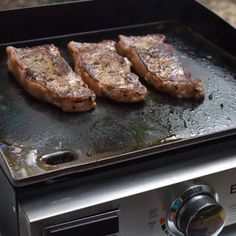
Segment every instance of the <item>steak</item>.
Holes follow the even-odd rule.
[[[89,43],[69,42],[68,47],[69,51],[73,59],[75,67],[75,72],[79,74],[82,78],[85,83],[94,91],[97,96],[101,96],[106,97],[118,102],[122,102],[127,103],[143,101],[147,93],[147,89],[140,82],[138,76],[131,72],[131,64],[128,59],[121,56],[117,54],[115,46],[115,41],[107,40],[97,43]]]
[[[172,96],[179,98],[185,98],[189,99],[191,98],[197,100],[204,98],[203,84],[201,80],[192,78],[190,73],[185,70],[178,57],[173,46],[165,43],[164,44],[165,36],[160,34],[152,34],[154,35],[138,36],[131,36],[129,37],[121,35],[119,37],[120,40],[117,44],[117,49],[119,53],[123,56],[127,57],[131,62],[135,71],[138,75],[142,77],[149,83],[155,87],[157,91],[167,93]]]
[[[31,95],[36,98],[55,105],[68,112],[74,112],[87,111],[95,107],[95,95],[87,86],[78,75],[74,73],[67,63],[62,57],[58,49],[53,45],[44,45],[28,48],[15,48],[11,46],[7,47],[6,50],[8,58],[8,67],[25,90]]]

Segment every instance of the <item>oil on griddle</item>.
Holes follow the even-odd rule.
[[[96,110],[90,112],[77,114],[71,114],[65,113],[54,107],[30,97],[17,83],[14,78],[7,70],[5,53],[2,48],[0,75],[0,141],[11,145],[20,146],[27,149],[36,149],[40,153],[49,153],[64,149],[79,150],[81,157],[84,161],[97,161],[111,156],[179,140],[189,139],[236,127],[236,104],[235,93],[236,89],[235,70],[236,61],[213,46],[187,28],[176,23],[157,23],[144,26],[99,32],[52,40],[46,43],[53,43],[60,48],[67,61],[71,62],[66,50],[66,45],[69,40],[86,41],[99,41],[105,39],[117,39],[118,34],[135,35],[144,35],[150,33],[165,33],[168,42],[174,45],[183,64],[194,76],[204,81],[205,100],[199,103],[192,101],[180,100],[164,95],[159,94],[142,80],[150,92],[144,103],[136,104],[121,104],[98,98]],[[41,41],[33,44],[40,44],[45,43]],[[19,44],[15,46],[27,46]]]

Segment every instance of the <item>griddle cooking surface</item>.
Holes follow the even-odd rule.
[[[66,60],[72,63],[66,51],[66,45],[69,40],[95,42],[105,39],[116,39],[119,34],[132,35],[144,35],[150,33],[165,33],[167,41],[175,47],[180,58],[186,69],[195,77],[199,78],[203,81],[205,93],[205,100],[201,102],[196,102],[188,100],[179,100],[175,98],[159,94],[142,80],[150,92],[144,103],[134,104],[119,104],[105,99],[97,98],[97,106],[95,110],[89,112],[73,114],[64,112],[53,106],[37,100],[29,96],[18,84],[13,76],[7,70],[5,51],[2,50],[0,61],[1,65],[0,70],[0,142],[19,147],[23,150],[20,161],[11,165],[21,165],[26,162],[26,154],[31,150],[36,150],[39,155],[67,149],[76,151],[79,155],[79,159],[69,164],[61,164],[52,169],[35,168],[37,162],[29,162],[24,168],[27,173],[24,178],[73,166],[85,166],[92,163],[98,166],[101,160],[110,160],[110,163],[115,163],[117,155],[126,153],[152,147],[158,148],[164,145],[168,147],[171,142],[177,142],[179,146],[186,140],[192,140],[193,144],[196,138],[236,128],[236,85],[235,74],[236,60],[225,54],[188,28],[176,23],[156,23],[140,26],[76,35],[41,41],[37,41],[14,45],[19,47],[37,45],[45,43],[53,43],[58,46]],[[16,168],[15,179],[23,179],[22,169]]]

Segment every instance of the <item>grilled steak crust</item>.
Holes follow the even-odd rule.
[[[156,89],[158,91],[167,93],[175,97],[182,98],[192,98],[198,100],[204,97],[203,85],[201,80],[192,78],[190,73],[186,72],[178,58],[174,48],[170,45],[163,42],[165,40],[165,36],[160,34],[154,34],[156,35],[136,36],[131,36],[129,37],[121,35],[119,37],[120,40],[117,44],[117,49],[120,54],[127,57],[132,63],[134,69],[138,75],[144,78],[148,82],[153,85]]]
[[[61,56],[59,50],[53,45],[44,45],[28,48],[15,48],[11,46],[7,47],[6,50],[8,58],[8,67],[25,90],[34,97],[44,101],[48,102],[57,106],[68,112],[76,112],[89,110],[95,107],[95,95],[87,86],[78,75],[74,73],[65,60]]]
[[[127,103],[134,102],[143,101],[147,93],[147,89],[140,82],[138,76],[130,72],[131,64],[127,59],[117,54],[114,41],[107,40],[99,43],[86,43],[70,42],[68,45],[68,49],[73,59],[75,67],[75,72],[79,74],[87,85],[94,91],[97,96],[102,96],[107,97],[115,101]]]

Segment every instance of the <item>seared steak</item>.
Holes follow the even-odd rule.
[[[10,71],[14,74],[16,78],[25,90],[34,97],[55,105],[61,108],[65,111],[71,112],[86,111],[95,107],[95,95],[87,86],[78,75],[74,73],[65,60],[61,56],[59,50],[53,45],[44,45],[28,48],[15,48],[11,46],[7,47],[8,65]]]
[[[120,40],[117,45],[118,52],[122,55],[127,57],[132,63],[134,69],[138,75],[144,78],[148,82],[154,86],[158,91],[167,93],[175,97],[182,98],[192,98],[198,100],[204,97],[203,85],[201,80],[192,78],[190,73],[186,72],[184,68],[179,60],[174,48],[170,45],[163,42],[166,36],[157,34],[155,35],[137,36],[133,36],[129,37],[121,35],[119,37]]]
[[[102,96],[107,97],[115,101],[120,102],[135,102],[142,101],[147,93],[146,89],[140,82],[138,76],[130,72],[131,64],[127,59],[117,54],[114,41],[109,40],[98,43],[87,43],[69,42],[68,47],[69,51],[73,59],[75,66],[75,72],[79,74],[87,85],[95,92],[97,96]]]

